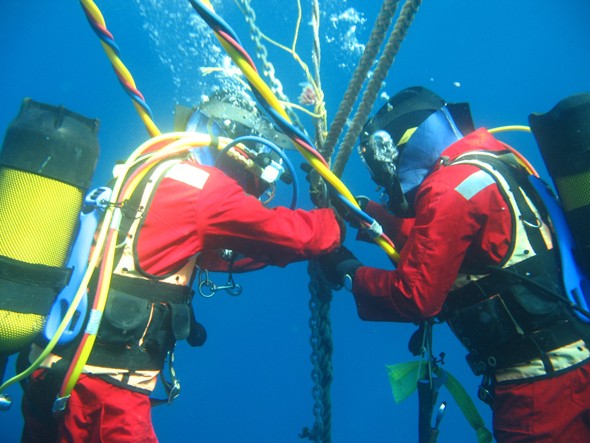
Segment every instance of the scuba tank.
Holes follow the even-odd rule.
[[[80,211],[98,159],[98,120],[87,118],[66,109],[36,102],[28,98],[23,101],[19,114],[8,127],[0,153],[0,270],[0,354],[9,355],[29,344],[43,328],[46,317],[56,296],[68,284],[71,270],[65,267],[77,230]]]
[[[552,220],[554,231],[558,232],[557,243],[560,253],[562,273],[565,291],[573,306],[582,308],[586,313],[577,313],[579,318],[586,322],[590,322],[588,315],[590,308],[590,229],[588,222],[590,216],[590,192],[587,188],[590,184],[590,93],[583,93],[568,97],[560,101],[548,112],[544,114],[535,113],[529,116],[530,128],[537,142],[545,164],[557,191],[559,203],[541,186],[533,180],[533,185],[543,200]]]
[[[529,116],[530,126],[541,152],[545,164],[554,183],[570,229],[578,247],[579,260],[586,274],[590,274],[590,214],[590,93],[582,93],[565,98],[557,103],[554,108],[544,114],[534,113]]]

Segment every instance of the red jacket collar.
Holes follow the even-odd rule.
[[[456,158],[465,153],[471,151],[493,151],[498,152],[506,150],[506,147],[484,128],[479,128],[446,148],[441,155],[441,158],[444,158],[449,161],[455,160]],[[435,168],[435,170],[439,168],[438,163]]]

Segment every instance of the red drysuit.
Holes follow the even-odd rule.
[[[210,270],[226,270],[229,263],[221,259],[218,249],[230,249],[244,256],[231,267],[235,271],[251,270],[263,264],[284,266],[292,262],[308,259],[336,248],[340,243],[341,232],[333,211],[329,209],[303,210],[292,210],[282,207],[267,209],[255,197],[246,194],[238,184],[218,169],[186,161],[171,168],[160,182],[151,199],[148,212],[139,229],[136,249],[142,271],[159,276],[173,273],[195,257],[200,268]],[[26,419],[23,442],[67,442],[152,443],[157,441],[151,422],[149,398],[147,394],[124,388],[95,376],[83,374],[73,392],[62,420],[53,420],[50,409],[55,397],[55,388],[44,382],[49,373],[47,369],[39,369],[29,381],[23,401],[23,413]]]
[[[193,185],[184,182],[183,170],[176,179],[173,172],[160,183],[141,231],[138,246],[139,260],[142,268],[150,274],[161,275],[171,271],[183,264],[189,258],[199,254],[197,263],[202,269],[215,270],[225,269],[228,264],[219,261],[218,249],[231,249],[259,262],[272,265],[283,266],[293,262],[308,259],[336,248],[339,244],[340,230],[333,211],[328,209],[304,210],[293,210],[283,207],[267,209],[255,197],[246,194],[238,184],[216,168],[184,162],[196,171]],[[201,190],[199,180],[205,180]]]
[[[352,288],[359,316],[364,320],[409,322],[427,319],[440,313],[462,265],[492,265],[500,263],[509,250],[513,229],[509,207],[493,179],[472,194],[456,191],[472,175],[482,173],[479,167],[467,164],[446,166],[439,165],[424,179],[417,192],[415,202],[415,219],[402,221],[386,214],[384,209],[375,203],[369,203],[366,210],[383,223],[385,232],[393,238],[400,251],[400,260],[396,270],[386,270],[360,266],[355,274]],[[585,357],[551,376],[534,382],[529,378],[496,385],[494,413],[494,427],[496,439],[503,442],[590,442],[590,364]],[[468,151],[503,151],[504,146],[483,129],[479,129],[448,147],[440,158],[447,162]]]
[[[439,313],[456,278],[462,263],[473,261],[479,264],[498,264],[507,252],[511,241],[511,217],[506,204],[496,185],[492,183],[468,200],[454,189],[469,176],[479,171],[477,167],[469,165],[454,165],[431,173],[420,186],[416,196],[416,213],[412,229],[407,229],[411,221],[404,220],[404,230],[409,234],[405,240],[395,231],[392,236],[401,256],[397,270],[391,271],[361,266],[355,273],[353,289],[359,315],[363,319],[375,321],[414,321],[426,319]],[[464,152],[475,150],[504,150],[503,146],[484,130],[478,130],[449,147],[443,152],[443,156],[453,159]],[[366,209],[369,213],[376,210],[375,217],[384,211],[374,203],[369,203]],[[384,226],[385,232],[391,232],[391,227]],[[391,217],[388,224],[395,223],[396,219]]]

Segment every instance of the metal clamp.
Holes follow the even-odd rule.
[[[199,269],[198,274],[198,288],[199,292],[203,297],[208,298],[212,297],[217,291],[224,290],[229,294],[233,296],[237,296],[241,294],[242,288],[240,285],[235,283],[233,279],[232,274],[229,274],[227,283],[224,285],[216,285],[209,277],[208,271]]]

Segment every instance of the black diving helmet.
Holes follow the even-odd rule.
[[[359,152],[363,162],[368,168],[375,183],[382,187],[387,198],[387,206],[396,215],[402,217],[410,217],[414,216],[413,199],[419,185],[431,170],[439,156],[445,148],[462,137],[466,133],[474,130],[468,103],[448,104],[432,91],[422,87],[412,87],[403,90],[390,98],[386,104],[364,125],[360,137]]]

